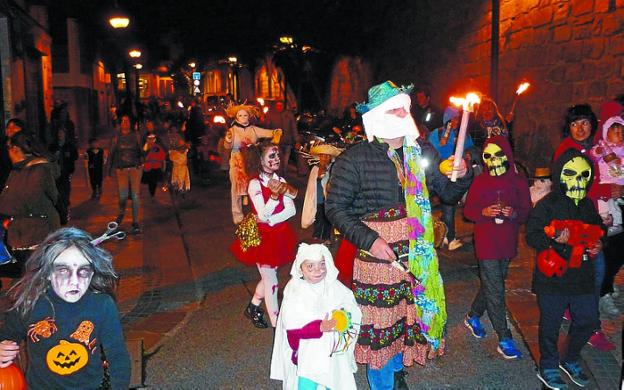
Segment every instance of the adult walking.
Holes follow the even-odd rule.
[[[0,215],[8,221],[7,242],[13,255],[17,259],[17,264],[13,266],[6,265],[2,267],[5,276],[19,277],[21,273],[21,268],[36,246],[43,241],[48,234],[60,227],[60,220],[55,206],[58,196],[55,180],[58,175],[58,168],[56,164],[48,159],[43,146],[35,139],[33,135],[25,131],[20,131],[9,138],[6,145],[13,167],[0,196]]]
[[[284,102],[282,101],[276,101],[274,106],[275,110],[269,111],[266,118],[266,123],[268,128],[282,129],[282,135],[279,146],[280,152],[280,176],[285,178],[288,170],[288,164],[293,147],[297,144],[301,142],[298,132],[295,118],[291,111],[285,109]]]
[[[424,169],[422,154],[436,151],[430,145],[418,140],[419,132],[409,112],[411,87],[399,87],[388,81],[371,88],[368,92],[368,103],[358,105],[358,111],[363,112],[363,121],[368,141],[360,143],[343,152],[337,159],[332,170],[326,202],[326,214],[329,219],[357,249],[354,262],[350,264],[348,259],[339,259],[338,269],[348,268],[353,264],[353,284],[354,294],[363,314],[361,329],[355,352],[357,362],[368,365],[368,379],[372,389],[406,389],[403,367],[415,363],[424,364],[427,357],[432,358],[443,353],[446,316],[444,292],[433,242],[433,227],[428,187],[435,191],[446,201],[456,203],[469,186],[472,172],[467,176],[466,165],[462,163],[458,182],[452,183],[436,169]],[[407,266],[417,280],[404,271]]]
[[[132,233],[136,234],[140,233],[140,228],[138,220],[140,196],[140,187],[142,172],[143,157],[139,134],[132,130],[132,124],[129,115],[123,115],[120,120],[119,133],[113,136],[109,150],[108,175],[111,176],[114,169],[117,179],[119,202],[119,212],[115,222],[121,224],[125,214],[126,205],[129,195],[132,202]]]

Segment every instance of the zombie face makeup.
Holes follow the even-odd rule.
[[[575,157],[566,163],[563,167],[560,179],[560,183],[565,191],[566,196],[574,200],[576,204],[587,195],[589,183],[592,173],[591,167],[587,160],[581,157]]]
[[[304,280],[312,284],[316,284],[322,281],[325,277],[327,273],[326,265],[325,264],[325,260],[318,261],[306,260],[301,263],[301,272],[302,270]]]
[[[241,124],[244,125],[245,125],[249,124],[249,114],[247,111],[243,110],[239,110],[237,114],[236,115],[236,121]]]
[[[261,160],[261,165],[262,171],[268,174],[272,174],[278,170],[280,165],[280,157],[279,150],[277,146],[272,146],[264,150]]]
[[[507,157],[502,149],[497,145],[493,143],[489,143],[485,148],[482,155],[483,159],[488,171],[491,176],[500,176],[506,173],[509,168],[509,162]]]
[[[77,248],[71,247],[62,252],[54,261],[52,273],[48,278],[53,290],[57,296],[67,302],[72,303],[78,302],[82,297],[88,291],[94,271],[92,265]]]

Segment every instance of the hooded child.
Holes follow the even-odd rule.
[[[475,222],[474,237],[476,256],[479,261],[480,288],[465,319],[464,323],[476,338],[482,338],[487,335],[480,322],[480,318],[486,311],[499,339],[497,350],[506,359],[521,358],[522,354],[516,346],[506,320],[505,283],[510,262],[517,254],[517,239],[520,225],[526,222],[531,206],[529,190],[527,180],[514,170],[514,160],[510,144],[505,136],[495,135],[485,141],[482,156],[484,164],[484,172],[477,176],[469,189],[463,213],[467,219]]]
[[[354,294],[337,279],[338,272],[328,248],[321,244],[309,244],[301,243],[291,270],[291,278],[284,290],[284,296],[277,325],[271,365],[271,378],[283,381],[283,390],[296,389],[328,389],[355,390],[356,386],[353,374],[358,370],[354,355],[354,350],[361,320],[361,313],[355,301]],[[348,319],[346,325],[337,319],[336,310],[345,315],[342,319]],[[335,351],[337,343],[341,350]]]

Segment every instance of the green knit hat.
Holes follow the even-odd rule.
[[[413,84],[399,87],[391,81],[389,81],[371,87],[368,92],[368,103],[360,103],[356,105],[356,109],[359,113],[363,114],[373,109],[392,97],[402,93],[409,94],[413,88]]]

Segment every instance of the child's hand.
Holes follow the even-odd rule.
[[[508,206],[504,207],[501,210],[502,215],[508,218],[512,217],[514,210],[512,207]]]
[[[495,217],[499,216],[501,212],[501,207],[497,204],[492,204],[482,210],[482,215],[486,217]]]
[[[329,319],[329,314],[325,314],[325,319],[321,321],[321,323],[320,328],[321,332],[327,332],[334,331],[335,329],[336,324],[336,320],[332,319]]]
[[[589,253],[592,257],[597,255],[602,249],[602,244],[601,240],[598,240],[594,245],[593,247],[589,249]]]
[[[558,243],[563,244],[567,243],[570,237],[570,232],[568,228],[565,228],[556,239],[555,237],[554,241]]]
[[[0,368],[4,368],[9,366],[17,356],[19,352],[19,346],[16,342],[9,340],[5,340],[0,343]]]

